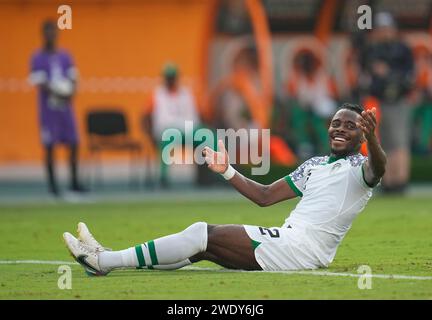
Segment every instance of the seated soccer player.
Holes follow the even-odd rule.
[[[203,221],[195,223],[179,233],[166,236],[120,251],[108,251],[95,239],[83,222],[78,225],[78,239],[69,233],[64,233],[64,240],[73,257],[92,275],[105,275],[117,268],[132,268],[177,269],[201,260],[209,260],[227,268],[250,270],[287,270],[314,269],[328,266],[334,259],[338,246],[349,229],[354,219],[363,209],[372,195],[372,190],[379,182],[385,171],[386,157],[374,133],[376,125],[375,110],[364,111],[359,105],[344,104],[332,118],[328,132],[331,151],[330,155],[311,158],[298,167],[295,171],[283,178],[269,185],[263,185],[246,178],[231,167],[223,143],[219,140],[219,153],[209,148],[204,151],[209,168],[213,171],[221,174],[243,195],[260,206],[269,206],[284,200],[300,197],[302,198],[281,227],[266,228],[248,225],[209,225]],[[365,157],[359,153],[360,145],[366,140],[370,157]]]

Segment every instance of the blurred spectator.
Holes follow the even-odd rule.
[[[416,103],[417,105],[414,112],[414,122],[418,125],[414,126],[417,128],[417,138],[415,141],[414,152],[421,154],[429,154],[431,151],[432,125],[432,51],[424,45],[415,47],[416,75]]]
[[[218,89],[217,99],[216,116],[217,127],[237,130],[242,129],[256,129],[260,128],[260,124],[258,120],[259,116],[257,112],[265,108],[261,94],[262,90],[258,67],[258,60],[256,48],[254,44],[250,43],[238,51],[233,58],[230,70],[226,78],[222,79],[221,83]],[[245,144],[240,144],[236,151],[247,155],[249,146]],[[257,143],[257,141],[250,141],[250,144]]]
[[[72,104],[72,99],[75,93],[77,74],[72,57],[65,51],[57,48],[57,26],[55,22],[51,21],[45,21],[42,26],[43,42],[43,47],[32,55],[31,60],[31,70],[30,79],[31,83],[37,86],[38,90],[39,122],[40,120],[41,137],[45,150],[45,163],[48,176],[49,190],[55,196],[61,196],[57,182],[55,171],[54,147],[62,143],[68,146],[70,153],[69,159],[71,180],[70,183],[70,190],[78,192],[85,191],[78,181],[78,137],[75,119]]]
[[[218,109],[217,111],[218,125],[225,128],[231,128],[235,130],[242,128],[250,129],[259,127],[254,118],[253,114],[254,110],[263,106],[254,106],[258,103],[257,99],[253,99],[252,96],[258,96],[261,90],[260,79],[258,69],[258,64],[257,53],[255,47],[245,47],[240,50],[233,59],[231,73],[223,84],[219,98]],[[251,102],[256,104],[250,104]]]
[[[236,131],[240,129],[254,129],[267,128],[268,124],[266,120],[268,107],[266,99],[264,95],[262,83],[259,70],[257,49],[253,43],[249,43],[238,51],[235,55],[228,75],[220,81],[214,92],[216,103],[216,122],[218,127],[234,129]],[[284,165],[291,165],[296,162],[296,158],[284,139],[280,135],[284,133],[279,125],[279,121],[272,119],[272,124],[277,125],[279,130],[272,131],[270,138],[270,151],[272,162]],[[250,146],[252,145],[240,144],[238,151],[247,154]],[[257,143],[259,146],[260,141],[250,140],[250,144]]]
[[[335,100],[336,92],[336,88],[335,84],[325,71],[322,61],[311,50],[302,50],[295,56],[293,70],[287,81],[287,88],[288,94],[292,102],[292,124],[298,145],[297,150],[297,154],[303,159],[309,158],[316,152],[323,154],[327,152],[328,145],[327,120],[333,115],[336,110],[337,105]],[[309,132],[311,126],[315,139],[312,138]]]
[[[162,141],[162,135],[164,131],[171,128],[180,130],[183,134],[183,143],[184,141],[185,121],[193,121],[194,131],[202,127],[195,100],[190,90],[186,86],[179,84],[179,72],[178,68],[175,64],[169,63],[164,66],[162,74],[164,82],[154,90],[149,104],[146,111],[147,116],[146,130],[152,135],[154,142],[162,153],[163,148],[171,142],[169,141]],[[168,166],[161,158],[160,167],[160,185],[165,188],[169,186],[168,175]],[[198,184],[207,182],[206,178],[207,176],[203,171],[209,171],[203,166],[198,166]]]
[[[343,100],[350,100],[356,103],[360,103],[362,97],[368,93],[362,91],[366,87],[361,84],[365,81],[363,73],[361,71],[365,69],[364,65],[361,64],[365,62],[364,56],[366,55],[367,47],[367,33],[363,30],[354,32],[350,34],[350,48],[349,53],[345,62],[345,74],[346,84],[349,89],[347,93],[343,98]]]
[[[408,96],[413,86],[414,72],[414,64],[411,50],[401,39],[393,16],[385,11],[375,15],[371,40],[365,54],[365,60],[366,72],[369,77],[368,90],[370,94],[379,100],[382,117],[380,125],[380,133],[383,148],[387,154],[387,166],[382,185],[384,191],[393,192],[403,192],[409,179],[410,157],[410,149],[409,145],[410,139],[410,112],[408,102]]]
[[[223,33],[234,35],[249,34],[252,30],[252,26],[251,26],[248,14],[244,0],[225,0],[220,3],[219,7],[219,11],[217,15],[217,31]]]

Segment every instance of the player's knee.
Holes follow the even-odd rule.
[[[203,252],[206,251],[208,238],[207,223],[205,222],[196,222],[185,229],[182,233],[185,238],[191,245],[196,246],[196,248],[199,252]]]
[[[224,230],[220,228],[223,226],[219,225],[214,225],[208,224],[210,225],[207,225],[208,238],[208,242],[212,242],[214,238],[215,239],[216,239],[221,236],[221,231],[223,231]]]

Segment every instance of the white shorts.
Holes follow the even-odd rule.
[[[253,240],[255,257],[258,263],[264,271],[298,270],[311,269],[315,269],[324,266],[318,259],[314,252],[313,248],[306,237],[304,228],[292,226],[282,227],[272,227],[268,228],[248,225],[243,225],[249,237]]]

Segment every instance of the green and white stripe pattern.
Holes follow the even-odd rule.
[[[139,266],[138,265],[137,269],[141,269],[146,267],[149,269],[153,269],[153,266],[159,264],[158,262],[154,241],[153,240],[146,242],[146,243],[135,246],[135,251],[136,253]]]

